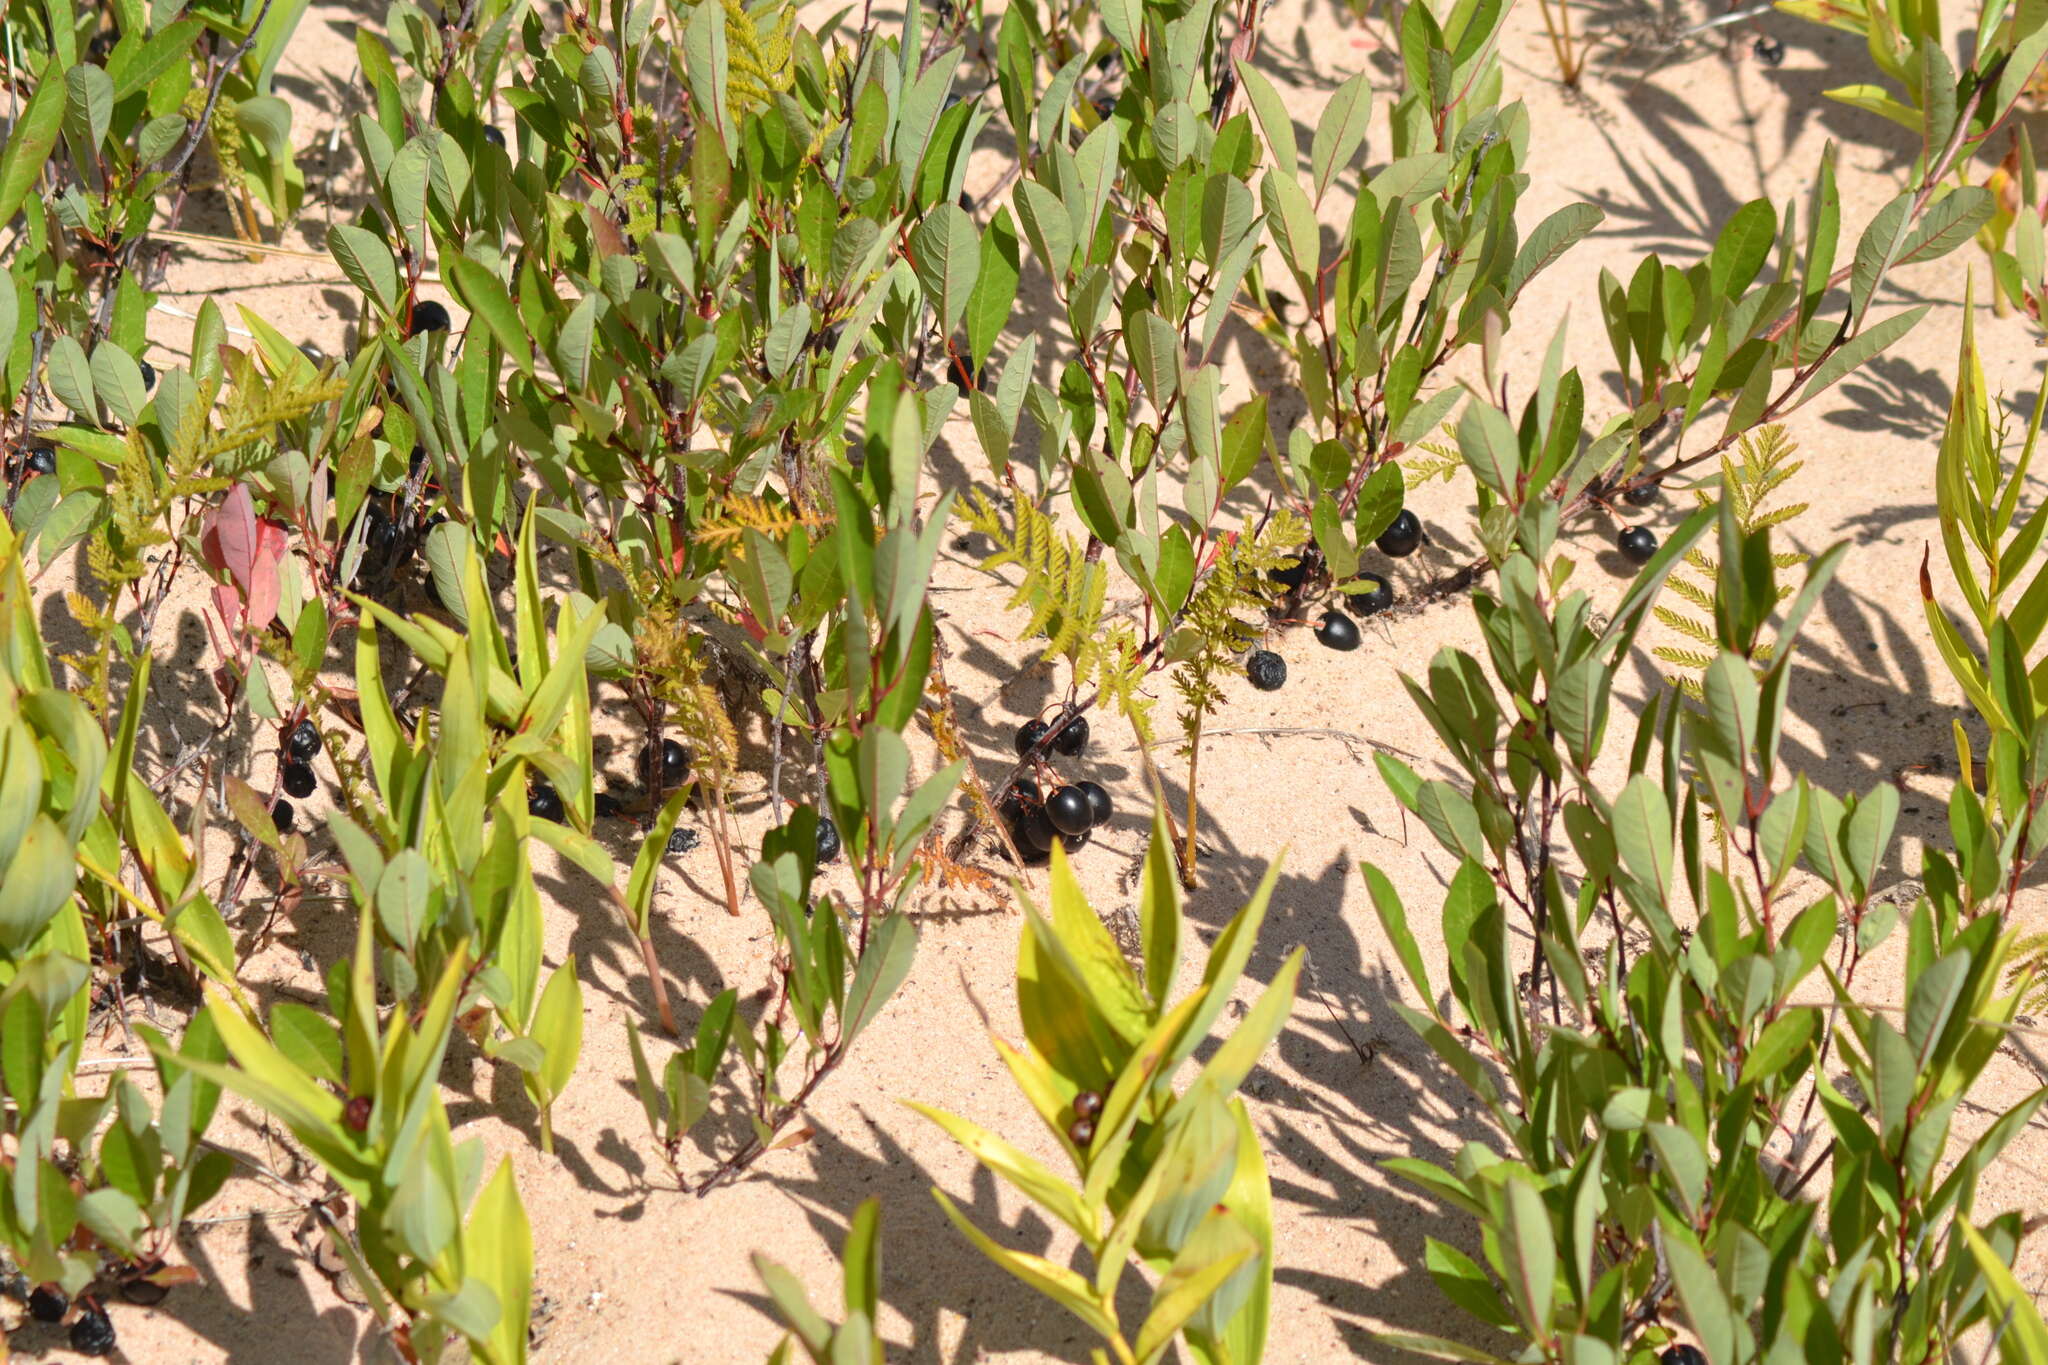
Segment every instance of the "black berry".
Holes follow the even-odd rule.
[[[1067,1130],[1068,1139],[1077,1147],[1085,1149],[1091,1145],[1095,1130],[1094,1122],[1087,1118],[1076,1118]]]
[[[111,1320],[104,1309],[89,1302],[71,1326],[69,1336],[71,1349],[87,1356],[102,1357],[113,1354],[116,1344],[116,1332]]]
[[[1072,1103],[1072,1110],[1076,1117],[1094,1120],[1103,1109],[1104,1098],[1099,1092],[1089,1091],[1082,1091],[1077,1093]]]
[[[1069,856],[1078,852],[1090,842],[1091,834],[1085,830],[1078,834],[1061,834],[1059,838],[1062,845]]]
[[[623,806],[618,798],[608,793],[601,792],[595,794],[594,801],[595,814],[600,817],[615,818],[623,815]]]
[[[1290,591],[1299,590],[1305,581],[1309,571],[1309,554],[1304,550],[1291,565],[1269,571],[1269,579]]]
[[[1027,846],[1041,853],[1049,853],[1060,833],[1042,806],[1026,814],[1021,824],[1021,831]]]
[[[1052,741],[1052,747],[1059,754],[1071,756],[1080,754],[1086,746],[1090,731],[1089,721],[1084,717],[1076,715],[1069,718]]]
[[[1648,527],[1634,526],[1623,530],[1618,537],[1617,544],[1620,553],[1637,566],[1645,564],[1658,552],[1658,538]]]
[[[1660,1365],[1709,1365],[1708,1359],[1699,1348],[1690,1344],[1675,1344],[1665,1349],[1659,1357]]]
[[[157,376],[155,371],[148,361],[138,361],[138,368],[144,387],[146,391],[155,387]]]
[[[1341,652],[1356,650],[1361,642],[1361,635],[1355,622],[1342,612],[1333,610],[1326,613],[1315,631],[1316,639],[1326,647]]]
[[[1656,481],[1632,485],[1623,492],[1623,500],[1629,505],[1637,507],[1649,506],[1657,501],[1661,493],[1661,483]]]
[[[449,330],[452,320],[445,306],[435,300],[419,300],[412,305],[409,324],[405,332],[408,339],[423,333]]]
[[[1076,785],[1086,798],[1090,809],[1091,827],[1106,824],[1114,812],[1109,794],[1100,784],[1092,781],[1083,781]]]
[[[537,818],[558,823],[563,820],[564,808],[561,797],[551,784],[543,781],[535,781],[530,788],[528,806],[530,814]]]
[[[820,817],[816,834],[816,853],[817,861],[820,865],[835,861],[839,857],[842,846],[841,837],[835,823],[828,817]]]
[[[1050,726],[1042,720],[1032,720],[1020,727],[1015,736],[1015,749],[1021,756],[1035,749],[1050,731]]]
[[[1261,649],[1253,651],[1247,659],[1246,667],[1248,677],[1254,687],[1263,691],[1276,691],[1284,684],[1287,674],[1286,664],[1283,658],[1274,652]]]
[[[288,749],[292,758],[302,761],[310,761],[321,749],[321,737],[317,727],[308,719],[302,719],[289,734]]]
[[[664,739],[661,748],[661,776],[663,785],[671,787],[679,784],[688,776],[692,757],[683,745],[672,739]]]
[[[1092,810],[1087,795],[1075,785],[1059,787],[1047,799],[1044,806],[1045,814],[1055,828],[1063,835],[1083,835],[1092,825]]]
[[[701,836],[693,829],[678,828],[671,831],[667,841],[666,850],[669,855],[685,854],[697,847]]]
[[[506,137],[501,130],[494,126],[486,124],[482,127],[481,134],[485,140],[501,148],[506,148]]]
[[[317,786],[317,779],[311,766],[303,761],[294,759],[285,762],[282,772],[282,786],[291,797],[303,799],[312,795]]]
[[[294,809],[288,800],[279,799],[274,805],[271,812],[272,819],[278,833],[282,835],[292,831],[295,821]]]
[[[56,466],[54,449],[48,446],[39,446],[29,451],[26,462],[26,469],[29,476],[55,473]]]
[[[45,1323],[58,1323],[65,1315],[69,1306],[68,1298],[60,1288],[52,1283],[36,1287],[31,1293],[28,1300],[30,1314],[35,1320]]]
[[[1782,41],[1768,36],[1759,36],[1753,45],[1752,51],[1756,58],[1768,66],[1777,67],[1785,58],[1785,48]]]
[[[1391,557],[1399,558],[1409,556],[1421,545],[1423,538],[1423,529],[1419,520],[1412,511],[1404,508],[1375,542],[1381,552]]]
[[[1393,604],[1394,596],[1390,582],[1383,578],[1368,576],[1347,587],[1345,593],[1352,610],[1363,616],[1370,616],[1386,610]]]
[[[1042,802],[1041,792],[1036,780],[1024,778],[1018,781],[1000,804],[999,813],[1014,823],[1019,822],[1034,808]]]

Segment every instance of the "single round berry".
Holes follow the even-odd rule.
[[[594,811],[597,816],[607,818],[616,818],[623,815],[624,809],[620,800],[609,793],[599,792],[594,795]]]
[[[1629,506],[1642,507],[1654,504],[1661,495],[1661,481],[1651,481],[1630,486],[1623,493],[1623,499]]]
[[[1618,537],[1617,546],[1621,554],[1636,565],[1646,564],[1658,550],[1658,538],[1648,527],[1634,526],[1623,530]]]
[[[1785,48],[1782,41],[1768,36],[1759,36],[1753,45],[1752,51],[1756,58],[1768,66],[1775,67],[1783,62],[1785,55]]]
[[[1309,554],[1304,550],[1291,565],[1269,571],[1269,579],[1290,591],[1300,590],[1306,580],[1309,570]]]
[[[1702,1351],[1694,1345],[1681,1343],[1666,1348],[1659,1356],[1660,1365],[1709,1365],[1708,1359]]]
[[[558,792],[547,782],[537,781],[529,788],[528,813],[537,818],[558,823],[562,821],[564,814],[564,805]]]
[[[406,330],[407,339],[429,332],[438,331],[447,331],[451,325],[450,315],[444,305],[435,300],[418,300],[412,305],[409,324]]]
[[[1346,587],[1345,594],[1352,610],[1362,616],[1371,616],[1390,608],[1395,600],[1391,584],[1387,579],[1374,576],[1367,576]]]
[[[310,719],[303,719],[291,730],[288,741],[288,749],[292,758],[302,761],[310,761],[321,749],[321,737],[317,728]]]
[[[289,801],[281,799],[274,804],[271,815],[275,828],[280,835],[290,833],[295,826],[295,812]]]
[[[1076,1118],[1069,1126],[1067,1133],[1069,1140],[1077,1147],[1085,1149],[1091,1145],[1095,1132],[1095,1123],[1087,1118]]]
[[[35,1320],[45,1323],[56,1323],[62,1320],[68,1310],[69,1302],[64,1292],[55,1284],[47,1284],[36,1287],[31,1293],[28,1300],[30,1314]]]
[[[1014,742],[1016,751],[1020,755],[1026,754],[1037,748],[1051,730],[1049,724],[1041,720],[1031,720],[1020,727],[1016,733]]]
[[[1316,639],[1325,647],[1342,652],[1354,651],[1359,647],[1362,638],[1356,623],[1348,616],[1341,612],[1333,610],[1326,613],[1315,631]]]
[[[999,804],[998,813],[1014,823],[1020,821],[1043,800],[1038,782],[1030,778],[1022,778],[1017,781]]]
[[[1375,542],[1378,549],[1389,557],[1401,558],[1410,555],[1421,545],[1423,538],[1423,529],[1419,520],[1412,511],[1403,508]]]
[[[668,846],[669,856],[673,857],[679,853],[687,853],[697,846],[698,834],[695,829],[673,829],[668,832]]]
[[[1276,653],[1262,649],[1253,651],[1247,659],[1246,668],[1248,677],[1254,687],[1263,691],[1276,691],[1286,682],[1287,668],[1284,659]]]
[[[282,772],[282,785],[290,796],[301,799],[311,796],[317,787],[317,780],[313,769],[308,763],[296,759],[285,762]]]
[[[366,1131],[374,1108],[371,1097],[358,1095],[350,1098],[345,1104],[343,1117],[345,1126],[354,1131],[361,1132]]]
[[[1091,827],[1099,826],[1108,822],[1114,812],[1109,794],[1101,785],[1093,781],[1082,781],[1076,785],[1086,798],[1090,809]]]
[[[1044,807],[1047,817],[1060,833],[1066,835],[1083,835],[1092,825],[1092,812],[1087,795],[1076,786],[1068,785],[1056,789],[1046,801]]]
[[[138,368],[144,387],[146,391],[155,387],[157,379],[157,373],[148,361],[138,361]]]
[[[1052,740],[1052,748],[1061,755],[1072,756],[1080,754],[1086,746],[1090,732],[1089,722],[1085,716],[1076,715],[1070,717]]]
[[[1071,1106],[1073,1112],[1077,1118],[1094,1119],[1101,1113],[1105,1099],[1100,1092],[1082,1091],[1075,1096]]]
[[[664,786],[672,787],[680,784],[689,774],[692,757],[683,745],[672,739],[663,739],[661,749],[661,775]]]
[[[53,448],[48,446],[39,446],[29,451],[26,462],[27,476],[56,473],[55,453]]]
[[[70,1327],[69,1340],[73,1350],[85,1356],[100,1357],[111,1355],[116,1348],[116,1334],[112,1321],[103,1308],[89,1303]]]
[[[1059,837],[1061,843],[1066,852],[1070,857],[1078,852],[1090,842],[1091,835],[1089,831],[1084,831],[1078,834],[1066,834],[1062,833]]]
[[[816,858],[819,865],[835,861],[840,855],[842,847],[841,837],[835,823],[828,817],[820,817],[816,833]]]
[[[1060,833],[1042,806],[1028,813],[1021,823],[1021,831],[1027,846],[1041,853],[1049,854]]]
[[[487,124],[482,127],[481,134],[485,140],[502,149],[506,147],[507,143],[504,133],[495,126]]]

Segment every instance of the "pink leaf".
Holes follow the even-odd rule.
[[[224,567],[242,588],[245,596],[250,592],[251,578],[258,552],[258,525],[252,499],[245,485],[237,485],[229,491],[219,510],[216,521],[216,532]]]
[[[243,614],[242,599],[236,588],[229,584],[216,584],[213,590],[214,604],[223,622],[231,632],[237,629]]]
[[[253,566],[247,611],[250,626],[258,630],[267,629],[277,613],[280,598],[279,559],[269,553],[267,545]]]

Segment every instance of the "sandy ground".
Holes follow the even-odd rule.
[[[763,1251],[797,1270],[822,1304],[837,1300],[834,1253],[855,1204],[883,1196],[885,1332],[895,1358],[918,1362],[1086,1358],[1086,1330],[982,1260],[945,1222],[927,1187],[941,1185],[1009,1245],[1066,1258],[1072,1245],[897,1100],[915,1097],[976,1119],[1057,1160],[982,1034],[1017,1034],[1011,975],[1019,918],[992,898],[936,897],[921,911],[922,946],[909,981],[810,1111],[811,1140],[763,1160],[749,1179],[700,1200],[679,1193],[653,1151],[631,1086],[622,1021],[652,1017],[636,951],[579,873],[547,863],[538,868],[549,897],[549,964],[574,950],[586,976],[584,1060],[555,1117],[559,1157],[539,1154],[534,1113],[515,1080],[460,1052],[446,1076],[458,1130],[513,1158],[537,1238],[537,1359],[557,1361],[759,1361],[776,1339],[748,1256]],[[1279,638],[1292,675],[1277,695],[1235,681],[1204,752],[1201,880],[1189,914],[1210,935],[1285,849],[1285,873],[1241,995],[1248,1000],[1296,943],[1309,947],[1307,984],[1291,1024],[1247,1086],[1273,1174],[1279,1254],[1270,1360],[1393,1359],[1372,1331],[1469,1332],[1421,1267],[1426,1233],[1470,1245],[1469,1228],[1381,1171],[1391,1155],[1450,1160],[1460,1144],[1489,1136],[1473,1106],[1388,1007],[1402,989],[1356,868],[1369,859],[1394,877],[1441,981],[1436,909],[1450,864],[1420,826],[1405,822],[1369,759],[1378,745],[1433,773],[1445,766],[1396,679],[1444,644],[1478,647],[1470,610],[1456,602],[1371,630],[1360,653],[1330,654],[1299,630]],[[1529,103],[1536,136],[1524,228],[1572,197],[1600,203],[1608,221],[1532,290],[1507,345],[1507,373],[1529,375],[1557,319],[1573,319],[1573,355],[1611,406],[1613,374],[1592,291],[1603,263],[1624,276],[1644,250],[1692,256],[1732,209],[1757,195],[1797,203],[1824,141],[1840,138],[1845,235],[1895,192],[1911,153],[1883,123],[1821,101],[1820,90],[1867,76],[1857,44],[1784,19],[1767,21],[1791,52],[1776,70],[1716,41],[1678,51],[1644,80],[1646,50],[1609,50],[1578,96],[1560,90],[1532,6],[1523,6],[1505,46],[1510,94]],[[1937,304],[1906,342],[1793,420],[1807,463],[1791,492],[1815,503],[1791,538],[1809,550],[1846,538],[1854,548],[1801,646],[1789,747],[1792,760],[1838,792],[1899,781],[1906,799],[1889,880],[1914,872],[1922,840],[1941,836],[1955,693],[1926,639],[1914,582],[1933,529],[1931,472],[1958,336],[1965,270],[1984,261],[1972,248],[1895,280],[1884,301]],[[286,1195],[258,1180],[236,1180],[181,1245],[206,1282],[152,1308],[114,1307],[127,1358],[139,1362],[331,1365],[377,1354],[364,1320],[299,1253]],[[949,551],[936,579],[966,725],[989,778],[1007,768],[1009,733],[1052,695],[1002,608],[1006,594]],[[210,294],[338,355],[352,340],[353,293],[325,257],[249,260],[194,246],[174,264],[165,302],[190,314]],[[664,873],[656,928],[663,965],[687,1022],[723,984],[763,985],[767,927],[757,908],[728,919],[709,843]],[[1279,0],[1261,58],[1307,137],[1329,90],[1376,59],[1378,42],[1332,7]],[[354,69],[353,30],[369,9],[315,5],[281,68],[301,147],[325,148]],[[1098,910],[1131,905],[1146,823],[1133,741],[1103,722],[1084,767],[1114,793],[1120,814],[1077,862]],[[325,964],[351,937],[345,916],[308,909],[257,963],[275,993],[317,993],[299,950]],[[2048,1129],[2038,1120],[1986,1177],[1979,1209],[2047,1206]],[[1412,584],[1472,550],[1465,483],[1416,495],[1436,544],[1398,569]],[[351,216],[347,139],[333,156],[308,155],[309,209],[286,243],[320,252],[326,225]],[[1985,319],[1980,327],[1992,389],[2031,400],[2037,352],[2022,325]],[[1269,343],[1237,327],[1229,348],[1235,392],[1280,389],[1286,377]],[[247,1113],[227,1111],[214,1134],[294,1180],[306,1169]],[[1609,602],[1622,586],[1608,526],[1580,536],[1581,579]],[[986,473],[971,431],[956,422],[935,460],[938,481],[958,488]],[[2040,1081],[2023,1055],[1996,1060],[1982,1098],[2001,1108]],[[203,648],[194,617],[166,613],[155,648],[191,665]],[[157,315],[153,360],[180,362],[190,324]],[[30,1327],[12,1345],[33,1359],[65,1359],[57,1333]],[[1863,977],[1875,1000],[1897,994],[1895,952]],[[1664,684],[1646,657],[1623,686],[1632,699]],[[2023,1283],[2048,1274],[2048,1243],[2023,1256]],[[222,231],[217,200],[186,226]],[[1592,28],[1636,17],[1616,9],[1587,17]],[[985,153],[975,176],[992,183],[1001,167]],[[1677,519],[1668,503],[1645,514],[1658,527]],[[1376,131],[1367,160],[1383,163],[1387,139]],[[715,1116],[699,1134],[730,1139]]]

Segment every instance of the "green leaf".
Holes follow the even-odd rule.
[[[44,67],[14,125],[0,158],[0,226],[12,221],[29,191],[39,180],[59,136],[65,111],[66,89],[60,64],[53,59]]]
[[[1518,1173],[1504,1182],[1508,1217],[1501,1242],[1509,1290],[1528,1329],[1540,1339],[1549,1337],[1556,1276],[1556,1252],[1553,1230],[1541,1196],[1531,1179]]]
[[[917,938],[916,930],[908,915],[897,913],[882,916],[873,926],[866,949],[860,954],[842,1012],[841,1045],[849,1044],[873,1020],[907,975],[914,957]]]
[[[915,1102],[906,1102],[908,1107],[939,1125],[981,1164],[1016,1187],[1080,1236],[1085,1244],[1093,1246],[1101,1234],[1100,1219],[1083,1200],[1079,1192],[1053,1174],[1046,1167],[998,1135],[940,1109]]]
[[[1086,1279],[1073,1271],[1037,1255],[1009,1250],[995,1243],[968,1219],[936,1185],[931,1191],[951,1222],[987,1256],[1008,1273],[1060,1304],[1105,1338],[1119,1334],[1112,1306],[1094,1294]]]
[[[1371,90],[1364,72],[1359,72],[1346,81],[1331,97],[1317,125],[1311,148],[1311,169],[1318,202],[1323,197],[1338,174],[1349,168],[1364,143],[1371,120]]]
[[[1923,304],[1889,316],[1874,324],[1866,326],[1822,363],[1801,391],[1794,406],[1802,405],[1866,362],[1880,354],[1914,327],[1933,305]]]
[[[530,1224],[520,1201],[511,1161],[504,1159],[474,1205],[463,1239],[467,1269],[494,1292],[501,1310],[486,1339],[476,1344],[487,1365],[522,1365],[526,1357],[532,1277],[532,1240]]]
[[[911,237],[911,262],[927,299],[938,316],[941,332],[950,335],[964,313],[981,268],[980,235],[971,217],[954,203],[943,203],[931,212]]]
[[[492,337],[519,371],[530,376],[535,372],[530,333],[520,319],[505,287],[494,273],[467,257],[454,255],[445,265],[448,280],[465,309],[484,322]]]
[[[387,317],[395,316],[400,300],[400,286],[396,262],[389,247],[374,233],[354,224],[340,224],[332,229],[329,237],[330,251],[346,276],[373,301]]]

